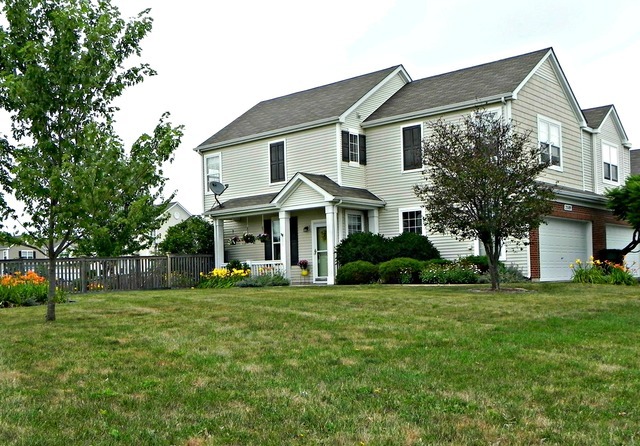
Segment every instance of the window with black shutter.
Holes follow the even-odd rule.
[[[358,163],[362,165],[366,165],[366,139],[365,135],[347,131],[341,131],[342,139],[342,161],[349,162]]]
[[[270,144],[269,148],[270,152],[270,179],[271,183],[282,182],[286,180],[285,169],[285,145],[284,141],[278,141]]]
[[[413,170],[422,168],[421,133],[421,125],[414,125],[416,126],[404,127],[402,130],[403,158],[403,170]]]

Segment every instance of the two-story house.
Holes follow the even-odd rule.
[[[525,247],[509,242],[504,249],[503,262],[516,265],[533,280],[561,280],[570,278],[569,264],[577,258],[584,259],[606,247],[614,247],[632,232],[623,223],[617,222],[605,208],[604,188],[621,184],[629,173],[629,142],[613,105],[583,111],[580,107],[551,48],[415,81],[401,65],[259,103],[195,148],[203,158],[204,210],[216,225],[216,263],[232,259],[249,260],[255,265],[279,269],[294,280],[300,276],[296,264],[299,259],[309,259],[314,283],[334,283],[336,269],[334,259],[335,245],[352,232],[369,231],[391,237],[407,230],[427,235],[444,257],[452,259],[480,252],[479,243],[431,233],[424,227],[422,203],[414,194],[412,186],[422,182],[421,140],[426,136],[429,122],[438,118],[453,119],[482,107],[516,122],[521,130],[530,130],[534,143],[543,145],[551,165],[539,179],[560,184],[554,212],[540,228],[532,231]],[[242,243],[243,233],[266,233],[269,238],[262,243]],[[220,197],[207,187],[211,181],[229,185]]]

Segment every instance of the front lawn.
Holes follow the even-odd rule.
[[[640,300],[637,287],[567,284],[529,284],[530,293],[477,293],[480,286],[456,287],[388,286],[189,290],[78,295],[78,302],[57,306],[57,323],[44,324],[45,307],[0,309],[0,445],[327,445],[558,444],[640,444]]]

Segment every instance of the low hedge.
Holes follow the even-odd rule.
[[[366,284],[378,282],[379,274],[378,267],[370,262],[361,260],[348,263],[338,269],[336,276],[336,284],[345,285]]]

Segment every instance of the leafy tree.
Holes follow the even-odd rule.
[[[488,256],[492,290],[499,290],[498,260],[501,248],[506,238],[522,239],[528,236],[530,230],[539,226],[543,221],[543,217],[551,212],[555,185],[540,182],[535,180],[548,164],[540,161],[543,149],[539,146],[530,144],[529,133],[519,133],[513,124],[484,111],[477,111],[472,115],[464,117],[461,124],[447,123],[441,120],[429,125],[432,134],[423,141],[424,184],[415,186],[414,191],[424,204],[426,225],[435,232],[451,234],[459,239],[480,239]]]
[[[0,0],[7,25],[0,27],[0,105],[11,113],[13,137],[20,145],[9,150],[10,176],[2,185],[5,191],[10,192],[24,205],[24,215],[16,215],[24,229],[23,242],[48,256],[49,291],[46,320],[55,320],[55,283],[56,259],[67,248],[98,232],[100,228],[125,228],[124,233],[153,215],[151,198],[161,198],[163,181],[160,164],[171,159],[171,154],[179,143],[181,128],[174,128],[162,118],[152,136],[143,135],[128,154],[123,148],[123,143],[113,132],[114,114],[118,109],[111,104],[126,88],[139,83],[147,76],[156,74],[147,64],[124,66],[129,57],[140,55],[139,41],[151,30],[152,22],[147,9],[129,21],[122,20],[118,9],[107,0]],[[139,194],[132,193],[130,189],[139,189]]]
[[[199,216],[192,216],[186,220],[169,228],[165,237],[159,244],[158,248],[162,253],[185,254],[214,254],[214,241],[215,229],[214,225]]]
[[[632,239],[625,248],[620,249],[618,263],[629,253],[635,249],[640,243],[640,175],[633,175],[628,177],[624,185],[614,189],[609,189],[605,194],[608,199],[607,205],[618,219],[626,221],[631,225],[634,230]]]

